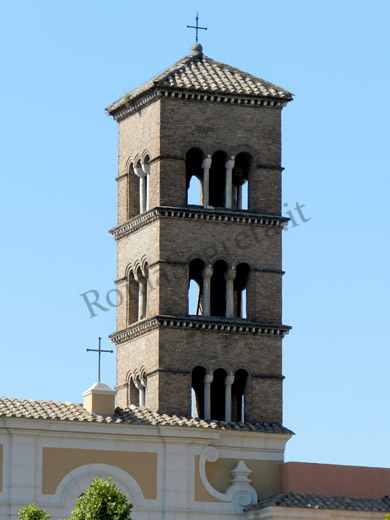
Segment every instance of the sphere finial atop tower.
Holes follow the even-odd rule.
[[[201,44],[197,42],[198,43],[193,44],[191,50],[191,55],[193,56],[197,56],[197,55],[201,56],[203,53],[203,48]]]

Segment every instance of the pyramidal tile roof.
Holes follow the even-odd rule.
[[[290,492],[283,492],[261,500],[256,504],[247,508],[246,510],[254,510],[263,509],[267,507],[287,507],[334,510],[365,511],[369,511],[390,512],[390,498],[387,496],[378,499],[364,498],[358,498],[339,496],[332,496],[296,493]]]
[[[274,100],[291,101],[293,94],[287,90],[239,69],[204,56],[200,44],[194,44],[191,55],[183,58],[166,70],[130,92],[106,109],[110,115],[125,105],[133,102],[138,98],[154,89],[178,89],[190,92],[207,93],[219,96],[231,96],[261,98],[270,98]]]
[[[0,397],[0,418],[17,418],[64,421],[109,423],[133,425],[156,426],[179,426],[212,429],[248,431],[283,434],[293,434],[290,430],[279,424],[262,421],[251,423],[239,423],[219,421],[207,421],[197,418],[190,418],[183,416],[160,414],[145,408],[139,408],[133,405],[125,409],[117,407],[112,416],[103,416],[90,413],[81,405],[68,402],[58,402],[28,399],[21,399]]]

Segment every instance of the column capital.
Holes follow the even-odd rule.
[[[236,271],[235,267],[233,267],[229,269],[224,273],[224,276],[225,280],[229,280],[234,281],[236,277]]]
[[[146,279],[143,272],[138,269],[135,271],[134,272],[134,278],[137,283],[141,283],[145,281],[146,281]]]
[[[150,173],[150,165],[149,163],[145,163],[141,162],[141,168],[144,175],[149,175]]]
[[[210,266],[206,266],[202,271],[202,277],[205,278],[211,278],[211,277],[213,274],[213,268]]]
[[[141,379],[136,379],[135,381],[134,379],[134,384],[136,388],[140,391],[144,388],[140,380]]]
[[[139,178],[142,178],[146,176],[146,174],[143,170],[142,165],[141,163],[141,167],[137,166],[133,166],[134,172]]]
[[[227,160],[225,164],[225,168],[228,170],[232,170],[234,168],[235,162],[235,156],[233,155],[231,155],[230,159]]]
[[[204,377],[204,383],[207,384],[211,384],[213,380],[214,374],[211,372],[207,373],[206,373]]]
[[[227,386],[231,386],[234,382],[235,377],[234,374],[230,374],[226,376],[225,381],[225,385]]]
[[[209,154],[203,159],[202,164],[202,168],[205,169],[209,169],[211,166],[212,159],[210,154]]]

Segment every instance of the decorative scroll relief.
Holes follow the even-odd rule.
[[[232,475],[231,484],[223,494],[212,487],[207,478],[206,471],[206,462],[216,462],[219,456],[218,450],[214,447],[208,446],[203,449],[200,455],[199,464],[199,473],[202,483],[205,488],[211,495],[219,500],[232,503],[234,507],[235,511],[242,511],[243,508],[256,503],[258,499],[256,490],[250,484],[251,480],[249,476],[252,472],[246,465],[244,461],[240,460],[235,468],[231,472]]]

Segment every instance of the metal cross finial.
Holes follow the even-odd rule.
[[[86,351],[89,352],[89,351],[98,352],[98,383],[100,383],[101,362],[101,354],[102,352],[113,353],[113,350],[105,350],[101,349],[101,337],[98,338],[99,342],[99,346],[98,349],[88,349],[87,347]]]
[[[196,29],[196,44],[198,41],[198,30],[206,30],[208,29],[204,27],[200,27],[198,24],[198,14],[197,12],[196,19],[196,26],[191,26],[187,25],[187,28],[192,28]]]

